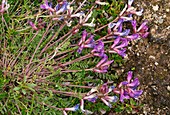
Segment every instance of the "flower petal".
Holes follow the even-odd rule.
[[[128,72],[127,80],[130,84],[130,80],[132,79],[132,76],[133,72],[131,71]]]
[[[105,103],[105,104],[111,108],[112,108],[112,105],[107,101],[103,98],[100,99]]]
[[[105,53],[102,59],[103,60],[100,60],[96,66],[97,68],[107,61],[108,59],[108,57]]]

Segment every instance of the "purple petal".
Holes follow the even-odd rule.
[[[125,86],[129,83],[126,81],[124,81],[120,83],[118,87],[121,88],[123,86]]]
[[[94,72],[101,73],[106,73],[108,71],[106,70],[93,69]]]
[[[116,24],[117,23],[109,23],[108,25],[108,29],[109,27],[110,29],[114,27]]]
[[[78,49],[77,52],[80,54],[82,51],[84,47],[83,43]]]
[[[149,34],[149,32],[147,32],[141,35],[142,38],[146,38]]]
[[[92,34],[85,42],[85,44],[94,43],[94,38],[93,40],[94,36]]]
[[[116,48],[113,49],[121,56],[124,57],[126,56],[126,52],[125,54],[126,50],[125,48],[120,50],[119,50]]]
[[[107,66],[107,67],[112,63],[115,61],[113,60],[109,61],[108,61],[101,65],[101,68],[103,68]]]
[[[136,25],[137,25],[136,20],[132,20],[134,21],[131,21],[131,25],[132,23],[134,33],[136,33],[137,30]]]
[[[118,22],[117,22],[115,27],[114,28],[115,31],[123,22],[123,19],[119,19]]]
[[[113,48],[119,43],[120,39],[119,35],[114,41],[114,44],[110,47]]]
[[[41,6],[40,4],[40,8],[43,9],[48,9],[48,6],[46,4],[42,4]]]
[[[131,71],[128,72],[127,80],[130,84],[130,80],[132,79],[132,76],[133,72]]]
[[[94,48],[95,46],[95,44],[91,43],[93,44],[90,44],[84,45],[84,48]]]
[[[97,68],[102,64],[108,60],[108,57],[105,53],[102,59],[96,66]]]
[[[116,49],[121,48],[123,48],[127,46],[128,45],[127,40],[125,41],[123,41],[120,45],[115,47]]]
[[[129,97],[127,92],[122,89],[121,88],[120,95],[120,101],[123,102],[124,102],[124,99],[129,99],[131,97]]]
[[[66,111],[77,111],[79,108],[79,104],[75,105],[74,107],[68,108],[63,109]]]
[[[139,38],[139,34],[132,34],[134,35],[126,36],[126,38],[130,41],[134,40],[138,38]]]
[[[116,31],[118,32],[114,32],[114,35],[123,36],[125,36],[129,34],[130,30],[131,29],[126,29],[126,30],[122,32]]]
[[[62,6],[59,10],[61,12],[63,12],[67,10],[68,2],[64,1],[63,5]]]
[[[145,27],[147,23],[147,21],[144,21],[141,25],[137,30],[137,32],[138,32],[144,28],[145,28]]]
[[[123,24],[120,24],[119,28],[118,26],[118,32],[121,32],[123,28]]]
[[[39,30],[38,29],[32,21],[27,22],[29,23],[31,27],[35,30]]]
[[[97,96],[89,99],[87,100],[93,103],[95,103],[98,97]]]
[[[82,99],[87,100],[94,103],[94,101],[95,103],[98,97],[96,94],[93,94],[91,95],[86,96]]]
[[[103,51],[99,53],[93,53],[94,56],[97,56],[103,58],[104,56],[104,51]],[[93,51],[93,50],[92,49],[92,51]]]
[[[60,7],[60,4],[58,4],[55,6],[55,10],[58,11]]]
[[[130,97],[137,99],[143,92],[142,90],[135,90],[128,88],[128,90]]]
[[[98,41],[98,45],[97,43],[95,50],[96,49],[97,52],[100,52],[104,50],[104,43],[102,41]]]
[[[139,97],[143,92],[143,90],[137,90],[139,91],[134,91],[134,97],[135,99]]]
[[[100,99],[105,103],[105,104],[111,108],[112,108],[112,105],[107,101],[103,98]]]
[[[139,82],[138,78],[136,78],[133,80],[134,81],[130,83],[126,86],[128,86],[135,89],[138,85],[139,87],[140,82]]]
[[[105,83],[100,87],[100,92],[104,94],[108,92],[109,90],[108,85],[109,84]]]
[[[110,102],[117,102],[118,101],[118,97],[116,96],[105,96],[104,99],[109,101]]]

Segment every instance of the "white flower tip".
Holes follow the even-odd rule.
[[[109,5],[109,3],[97,1],[94,3],[101,5]]]

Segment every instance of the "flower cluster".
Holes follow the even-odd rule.
[[[79,53],[81,53],[84,48],[94,48],[95,46],[95,40],[92,38],[95,36],[92,35],[86,40],[88,34],[85,29],[82,34],[82,38],[80,40],[78,44],[79,48],[77,51]]]
[[[114,40],[114,43],[111,47],[109,51],[109,53],[116,53],[123,57],[127,56],[126,55],[125,53],[126,51],[126,46],[128,46],[128,42],[127,39],[123,38],[119,36]]]
[[[90,55],[100,58],[100,61],[96,64],[94,68],[90,69],[91,71],[99,73],[107,73],[108,71],[109,66],[115,61],[113,60],[109,60],[107,55],[106,52],[111,53],[115,53],[123,57],[127,56],[126,55],[126,48],[128,45],[128,43],[141,37],[146,38],[149,34],[148,30],[147,21],[144,21],[139,27],[137,24],[136,20],[133,19],[133,14],[140,16],[142,15],[143,9],[139,11],[138,11],[132,6],[133,0],[128,0],[128,3],[119,15],[118,19],[106,25],[108,34],[106,35],[106,39],[100,39],[95,41],[94,36],[95,35],[88,34],[86,30],[83,31],[82,34],[81,38],[78,44],[78,48],[77,52],[80,54],[84,48],[90,48],[91,50]],[[109,84],[105,82],[102,86],[92,88],[87,94],[83,94],[81,99],[80,100],[80,104],[75,105],[74,107],[66,108],[62,108],[63,114],[66,115],[68,111],[76,111],[80,108],[81,111],[86,114],[92,114],[93,112],[84,109],[84,102],[87,101],[94,103],[98,100],[99,100],[109,107],[112,108],[112,103],[114,103],[118,101],[124,102],[124,99],[128,99],[132,98],[137,99],[141,95],[143,91],[142,90],[138,90],[137,88],[140,84],[138,78],[133,79],[132,81],[132,73],[130,70],[128,73],[127,80],[120,83],[117,87],[113,86],[109,86]],[[53,17],[52,20],[60,20],[58,21],[64,20],[64,23],[68,24],[67,25],[67,26],[71,26],[71,18],[79,18],[78,26],[75,26],[75,28],[72,28],[71,35],[75,34],[80,30],[79,26],[86,26],[93,27],[95,26],[94,21],[94,17],[91,22],[92,23],[86,23],[88,20],[92,15],[92,11],[87,13],[89,15],[85,15],[85,13],[81,11],[77,13],[77,11],[76,10],[73,14],[73,8],[71,7],[71,3],[70,3],[65,0],[64,0],[60,2],[53,8],[52,2],[48,2],[48,0],[44,0],[44,4],[40,5],[40,8],[47,11]],[[41,19],[39,19],[37,24],[35,24],[31,21],[29,21],[30,26],[35,30],[37,31],[44,27],[44,24]],[[113,42],[108,51],[105,50],[105,45],[103,40],[107,40],[107,37],[112,38],[111,42]],[[97,4],[103,5],[107,5],[107,3],[98,1],[94,2]],[[131,24],[132,28],[133,29],[130,29],[123,24],[127,23],[127,22]],[[5,9],[3,4],[0,12],[4,12],[1,10]],[[68,65],[68,62],[67,64],[64,65]],[[115,95],[110,95],[113,94]],[[119,99],[118,97],[119,94]]]
[[[124,81],[119,84],[117,88],[114,89],[114,93],[120,94],[120,101],[123,102],[125,98],[126,99],[134,98],[136,99],[141,95],[143,91],[141,90],[137,90],[137,88],[139,85],[140,84],[138,78],[135,78],[132,82],[132,71],[130,71],[128,72],[127,81]]]
[[[88,34],[85,29],[82,34],[82,38],[80,40],[78,44],[79,47],[77,51],[79,53],[81,53],[84,48],[92,48],[91,52],[93,55],[101,58],[100,62],[99,62],[93,70],[94,72],[101,73],[106,73],[110,64],[114,61],[113,60],[109,61],[108,62],[108,57],[105,53],[104,48],[104,44],[101,40],[96,43],[94,39],[92,38],[95,36],[91,35],[90,36],[86,41],[86,39]]]
[[[48,2],[48,0],[44,0],[44,4],[40,5],[40,8],[44,10],[46,10],[50,13],[49,14],[54,16],[52,20],[56,20],[60,21],[66,19],[65,21],[67,25],[67,26],[71,26],[72,20],[70,19],[75,18],[79,18],[79,24],[82,24],[82,26],[86,26],[93,27],[95,26],[94,21],[94,17],[91,22],[92,23],[86,23],[88,20],[92,15],[92,11],[86,16],[84,12],[81,11],[77,13],[78,12],[73,12],[73,7],[71,7],[71,3],[69,2],[66,1],[68,0],[64,0],[60,2],[53,8],[53,6],[51,2]]]
[[[90,102],[94,103],[98,100],[96,99],[99,99],[109,107],[112,108],[112,104],[110,103],[114,103],[118,101],[118,97],[116,96],[111,96],[110,93],[114,90],[114,86],[110,86],[109,88],[108,83],[105,83],[101,86],[92,88],[80,101],[80,108],[83,113],[87,114],[91,114],[94,112],[87,110],[85,110],[84,107],[84,100],[86,100]]]
[[[109,86],[108,83],[104,83],[103,85],[97,87],[93,87],[86,95],[84,95],[80,101],[80,104],[78,104],[75,106],[71,108],[65,108],[64,111],[75,111],[79,109],[79,106],[82,112],[86,114],[91,114],[94,112],[87,110],[85,110],[84,107],[84,101],[86,100],[90,102],[94,103],[99,99],[106,105],[111,108],[112,108],[112,103],[114,103],[118,101],[119,99],[122,102],[124,102],[124,99],[129,99],[131,98],[138,99],[140,95],[141,95],[143,91],[141,90],[137,90],[137,88],[139,85],[140,84],[138,78],[135,78],[132,82],[132,71],[129,71],[128,73],[127,80],[120,83],[117,87],[113,86]],[[111,95],[112,93],[117,94],[119,94],[120,99],[115,95]]]

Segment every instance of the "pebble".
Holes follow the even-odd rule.
[[[166,9],[166,12],[169,12],[170,10],[170,9]]]
[[[158,5],[154,5],[156,6],[152,6],[153,10],[156,11],[160,8],[159,7]]]
[[[160,17],[158,21],[161,25],[162,24],[164,20],[161,18]]]
[[[155,62],[156,67],[158,64],[158,62]]]
[[[149,58],[150,59],[154,59],[155,60],[156,59],[155,56],[150,55]]]
[[[167,90],[170,91],[170,86],[167,86]]]

